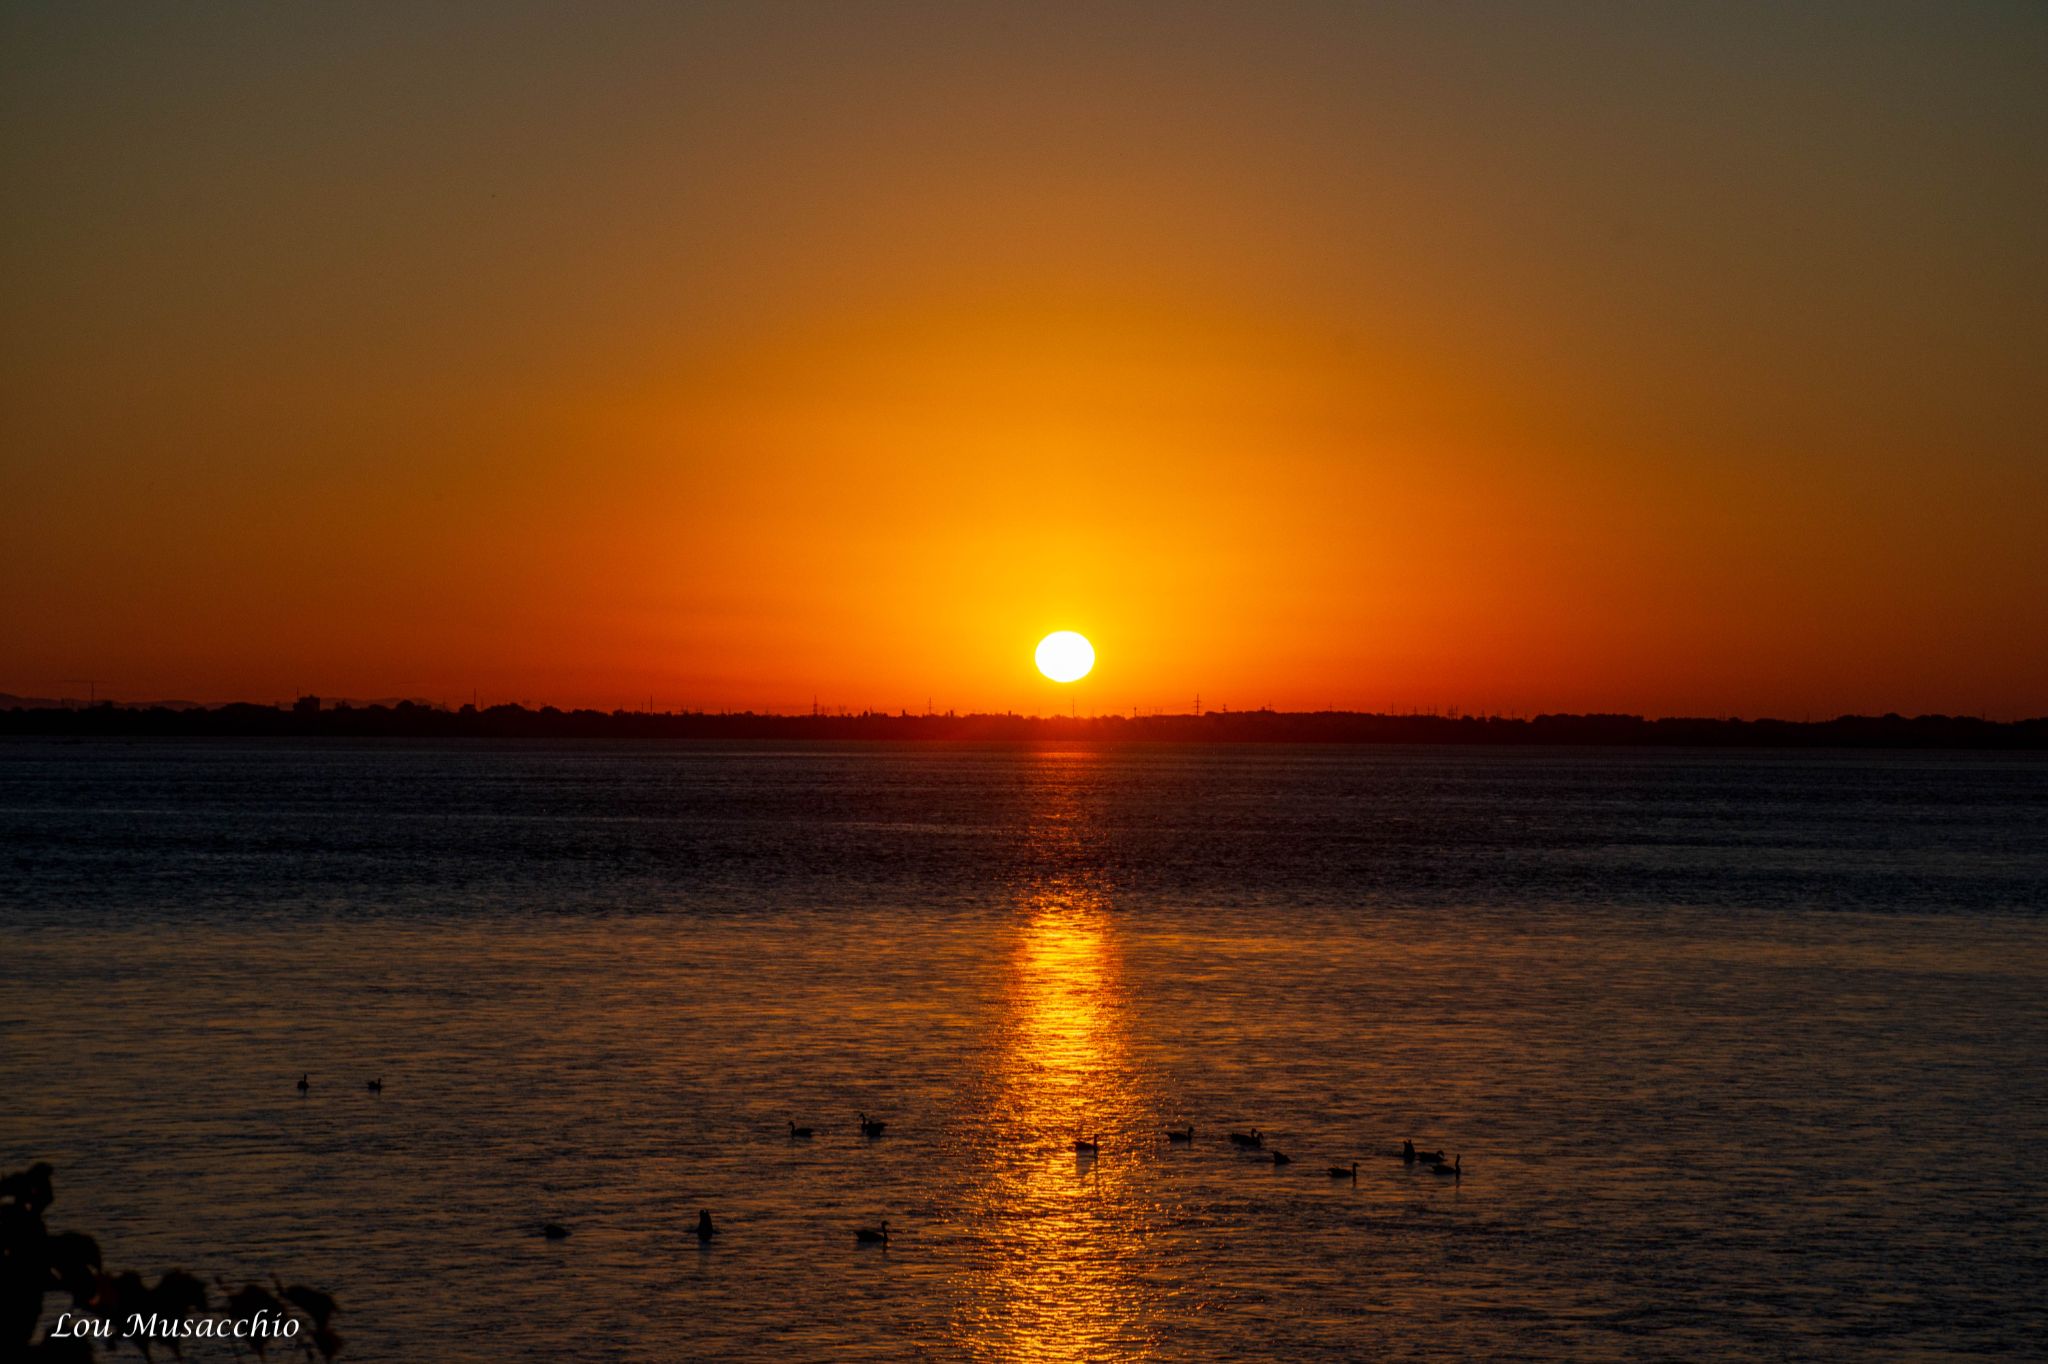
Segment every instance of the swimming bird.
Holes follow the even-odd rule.
[[[1447,1163],[1440,1161],[1432,1165],[1433,1173],[1443,1176],[1451,1177],[1460,1181],[1462,1177],[1461,1164],[1462,1159],[1461,1154],[1455,1161]]]
[[[1232,1144],[1242,1149],[1263,1149],[1263,1135],[1254,1127],[1250,1133],[1231,1133],[1229,1139]]]
[[[303,1098],[310,1090],[309,1073],[304,1073],[298,1082],[296,1088]]]
[[[1434,1166],[1445,1164],[1447,1157],[1440,1149],[1434,1152],[1422,1153],[1417,1157],[1420,1162]]]
[[[708,1210],[701,1210],[696,1230],[696,1234],[699,1241],[708,1243],[717,1233]]]
[[[1401,1155],[1403,1162],[1407,1164],[1413,1164],[1417,1158],[1417,1154],[1412,1139],[1404,1139]]]
[[[1354,1161],[1348,1169],[1338,1166],[1327,1167],[1327,1172],[1330,1177],[1340,1179],[1348,1177],[1355,1183],[1357,1178],[1358,1163]]]
[[[815,1130],[811,1127],[799,1127],[791,1120],[789,1124],[789,1135],[792,1140],[813,1138]]]
[[[1191,1124],[1184,1129],[1177,1130],[1169,1128],[1166,1133],[1169,1142],[1177,1144],[1191,1144],[1195,1130]]]
[[[560,1223],[548,1222],[542,1225],[541,1232],[546,1239],[553,1240],[564,1239],[570,1235],[570,1229]]]
[[[888,1220],[883,1219],[879,1230],[864,1228],[857,1229],[855,1233],[857,1244],[879,1244],[887,1247],[890,1238]]]
[[[381,1094],[383,1088],[381,1077],[367,1081],[366,1087],[369,1092]]]
[[[1292,1163],[1292,1158],[1280,1151],[1274,1149],[1271,1153],[1272,1163],[1276,1166],[1284,1166]]]
[[[868,1120],[864,1112],[859,1115],[860,1129],[863,1135],[869,1138],[874,1138],[882,1135],[886,1127],[886,1122]]]
[[[1094,1140],[1074,1139],[1073,1148],[1077,1154],[1088,1155],[1098,1154],[1099,1150],[1099,1134]]]

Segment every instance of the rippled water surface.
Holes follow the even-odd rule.
[[[94,1230],[117,1264],[304,1279],[335,1291],[352,1358],[1321,1358],[1754,1359],[2041,1354],[2048,1309],[2048,762],[2013,757],[1310,749],[279,745],[210,743],[0,746],[0,1160],[58,1166],[53,1225]],[[1455,1181],[1392,1157],[1403,1137],[1464,1157]],[[1257,1126],[1292,1164],[1234,1150],[1225,1135]],[[856,1246],[853,1229],[887,1220],[887,1251]],[[724,1229],[708,1250],[690,1234],[701,1207]]]

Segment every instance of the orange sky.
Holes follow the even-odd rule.
[[[0,34],[0,692],[212,699],[321,694],[730,708],[1185,709],[1192,705],[1826,715],[1847,711],[2048,713],[2048,82],[2048,13],[2034,6],[1711,8],[618,6],[5,11]],[[1036,678],[1031,646],[1062,626],[1095,640],[1098,670],[1072,689]]]

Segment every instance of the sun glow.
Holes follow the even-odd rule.
[[[1087,675],[1095,664],[1095,651],[1087,639],[1074,631],[1056,631],[1039,642],[1035,655],[1037,667],[1047,678],[1060,683],[1074,682]]]

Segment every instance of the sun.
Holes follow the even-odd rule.
[[[1071,683],[1087,675],[1095,664],[1095,651],[1090,642],[1077,632],[1062,630],[1048,635],[1039,642],[1035,656],[1038,668],[1048,678],[1059,683]]]

